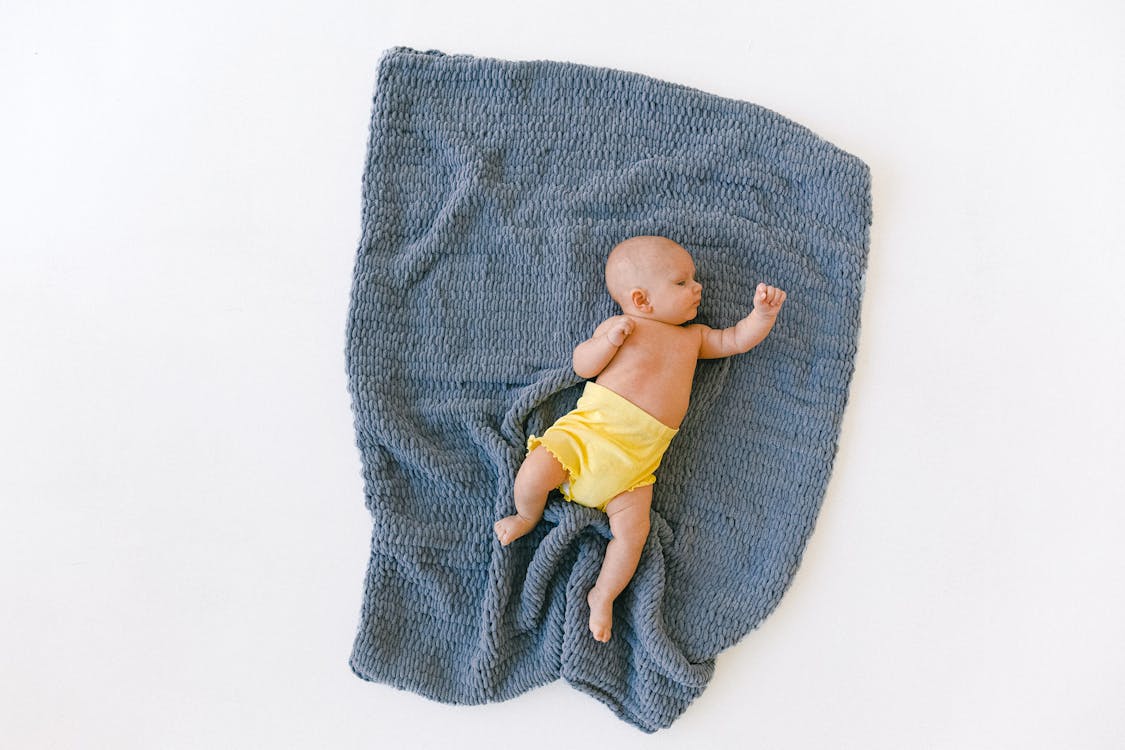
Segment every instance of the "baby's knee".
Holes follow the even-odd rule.
[[[610,519],[611,532],[614,538],[635,545],[643,545],[649,534],[651,525],[649,514],[638,512],[634,513],[620,513]]]

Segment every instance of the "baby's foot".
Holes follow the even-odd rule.
[[[603,643],[610,641],[612,626],[612,610],[613,600],[605,596],[595,588],[590,591],[587,598],[591,613],[589,622],[589,626],[594,639]]]
[[[527,534],[536,525],[537,521],[527,519],[517,514],[509,516],[498,521],[494,525],[494,532],[502,545],[506,546],[517,539]]]

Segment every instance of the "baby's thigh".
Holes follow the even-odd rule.
[[[567,479],[567,472],[560,462],[544,447],[540,445],[530,452],[518,470],[515,482],[517,486],[525,485],[530,488],[555,489]]]

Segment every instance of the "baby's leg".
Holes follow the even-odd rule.
[[[514,484],[514,500],[517,513],[500,520],[494,524],[494,531],[502,545],[506,546],[529,532],[538,522],[542,516],[549,492],[563,483],[568,477],[566,470],[544,446],[537,446],[527,457],[517,473]]]
[[[595,586],[587,596],[591,612],[589,625],[594,638],[602,642],[608,641],[611,635],[613,602],[629,583],[637,568],[642,550],[649,534],[650,524],[650,514],[653,486],[647,485],[619,495],[605,507],[613,537],[607,546],[605,558]]]

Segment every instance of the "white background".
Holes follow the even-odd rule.
[[[1119,748],[1125,746],[1125,531],[1122,283],[1125,278],[1125,6],[1118,2],[735,2],[689,9],[686,2],[471,3],[467,2],[35,2],[6,3],[0,14],[0,738],[3,748],[718,747],[807,748]],[[360,189],[376,60],[394,45],[512,59],[556,59],[630,70],[768,106],[864,159],[873,169],[875,215],[857,368],[833,478],[803,565],[782,604],[760,629],[720,657],[713,684],[671,729],[647,737],[592,700],[559,682],[500,705],[452,708],[356,678],[346,666],[360,606],[369,532],[344,370],[344,327],[360,218]]]

